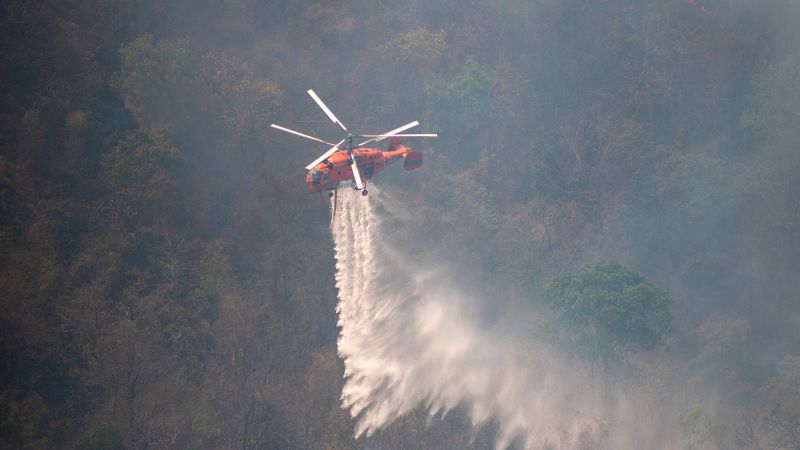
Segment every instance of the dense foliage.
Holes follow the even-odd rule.
[[[637,399],[658,404],[671,391],[690,411],[662,410],[660,441],[641,444],[650,448],[797,448],[800,261],[800,130],[800,28],[797,2],[732,0],[602,1],[587,0],[258,2],[252,1],[9,0],[0,7],[0,446],[4,448],[350,448],[366,445],[353,439],[353,420],[339,406],[343,369],[337,354],[333,261],[325,199],[305,195],[301,169],[319,150],[266,127],[273,120],[329,139],[333,129],[303,92],[313,86],[346,124],[379,132],[416,118],[442,137],[420,144],[427,166],[401,177],[388,172],[378,182],[395,187],[419,218],[404,231],[419,236],[421,254],[431,242],[443,258],[477,267],[495,282],[508,284],[533,303],[549,303],[580,328],[589,324],[583,317],[601,314],[592,327],[607,333],[609,349],[646,380]],[[492,446],[491,429],[474,433],[457,413],[428,427],[425,413],[414,412],[371,439],[375,448],[459,448]],[[631,307],[647,299],[655,309],[620,328],[603,325],[620,318],[601,316],[611,303]],[[584,277],[620,277],[625,295],[586,296]],[[644,277],[667,289],[674,299],[671,332],[665,294]],[[561,301],[572,298],[587,308],[579,318]],[[580,272],[584,265],[616,258],[627,265],[597,265]]]
[[[543,299],[558,314],[554,338],[567,349],[577,352],[585,359],[606,364],[620,361],[628,354],[643,351],[650,351],[662,343],[671,322],[670,305],[672,300],[665,291],[649,282],[634,269],[613,261],[598,263],[585,267],[578,273],[563,274],[554,279],[544,292]]]

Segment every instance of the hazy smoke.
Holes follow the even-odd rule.
[[[418,406],[426,406],[431,414],[442,413],[459,406],[463,406],[476,426],[494,418],[499,426],[498,448],[504,448],[516,438],[521,438],[528,448],[540,447],[544,442],[559,443],[564,449],[578,445],[577,439],[605,433],[605,419],[608,415],[607,401],[598,402],[584,372],[568,365],[530,338],[533,319],[529,314],[508,314],[488,321],[479,311],[487,302],[463,287],[463,273],[456,281],[447,268],[416,260],[391,244],[391,230],[381,230],[381,221],[393,212],[384,195],[371,187],[372,193],[367,199],[350,190],[340,190],[338,216],[333,228],[337,264],[336,280],[340,301],[338,308],[340,326],[339,353],[344,360],[346,381],[342,394],[343,404],[357,420],[356,435],[369,435]]]

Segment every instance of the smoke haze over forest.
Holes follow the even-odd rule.
[[[800,449],[800,2],[793,0],[306,1],[5,1],[0,8],[0,392],[0,446],[4,448],[479,449]],[[424,154],[424,167],[407,172],[393,165],[377,177],[367,199],[341,191],[339,216],[329,231],[330,207],[326,194],[307,195],[304,167],[327,148],[269,128],[274,122],[336,143],[342,136],[305,92],[312,87],[351,130],[376,134],[419,119],[418,132],[440,134],[437,139],[407,138],[403,143]]]

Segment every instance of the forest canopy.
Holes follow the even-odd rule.
[[[519,301],[552,314],[554,335],[580,356],[618,365],[641,404],[683,406],[653,408],[653,419],[664,429],[639,431],[646,448],[797,449],[800,292],[800,152],[800,7],[796,2],[735,0],[595,1],[590,0],[385,2],[251,1],[10,0],[0,6],[0,324],[0,445],[4,448],[258,448],[493,448],[493,427],[476,430],[458,412],[432,421],[420,407],[369,438],[354,439],[354,418],[339,406],[345,368],[337,352],[336,290],[327,198],[306,195],[303,168],[319,149],[268,128],[271,121],[290,124],[328,140],[336,131],[304,93],[314,87],[350,126],[379,132],[416,118],[440,138],[412,144],[425,154],[425,168],[403,176],[388,172],[375,183],[397,192],[416,214],[393,235],[422,257],[434,252],[445,261],[478,270],[487,280],[519,293]]]

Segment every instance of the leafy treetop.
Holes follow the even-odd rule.
[[[615,261],[598,263],[586,266],[580,272],[562,275],[553,280],[544,293],[544,301],[557,312],[557,336],[560,342],[578,354],[592,361],[612,362],[621,360],[628,354],[638,351],[649,351],[662,343],[671,321],[670,307],[672,300],[666,291],[650,282],[639,271]]]

